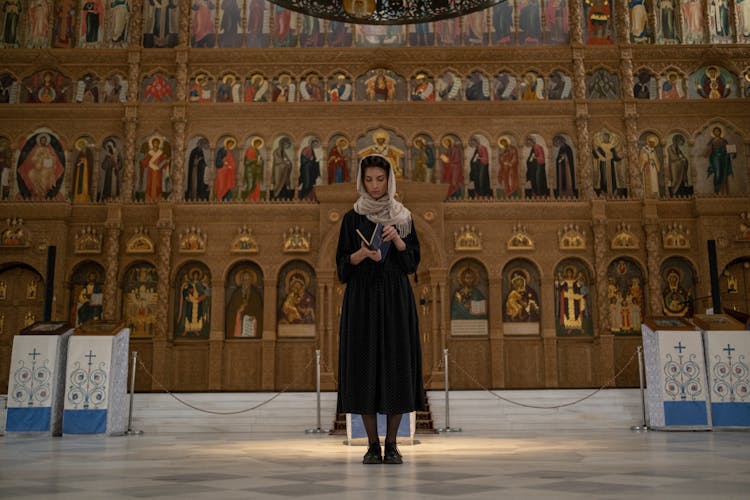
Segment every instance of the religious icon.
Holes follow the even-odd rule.
[[[288,136],[281,136],[275,140],[275,146],[272,151],[271,180],[272,178],[270,199],[274,200],[291,200],[294,196],[294,190],[292,181],[294,152],[291,140]]]
[[[463,42],[465,46],[472,46],[487,45],[487,11],[483,10],[478,11],[467,14],[462,17],[463,23]],[[529,0],[532,1],[539,1],[537,0]]]
[[[402,159],[405,155],[404,151],[391,143],[391,134],[384,129],[379,129],[372,132],[372,144],[361,149],[357,153],[357,157],[360,159],[373,154],[383,156],[388,160],[392,170],[397,179],[403,178],[403,170]]]
[[[736,0],[735,4],[737,15],[738,29],[739,35],[746,40],[750,38],[750,1],[746,0]]]
[[[437,95],[435,100],[442,101],[452,101],[461,100],[463,83],[462,79],[455,73],[451,71],[447,71],[439,76],[435,84]]]
[[[474,261],[462,261],[451,274],[453,275],[454,291],[451,301],[451,319],[454,320],[460,319],[467,320],[475,319],[486,320],[488,316],[486,293],[487,282],[486,272],[479,264]]]
[[[627,171],[625,167],[623,158],[620,155],[618,148],[621,143],[620,137],[605,129],[594,134],[594,146],[592,150],[594,189],[597,194],[605,193],[616,194],[620,196],[625,196],[627,192]]]
[[[242,6],[238,4],[238,0],[223,0],[217,3],[219,10],[219,23],[218,41],[219,47],[231,47],[235,48],[241,46],[242,12]]]
[[[306,271],[300,270],[292,270],[286,276],[284,282],[284,290],[285,294],[281,307],[279,322],[287,324],[313,324],[315,320],[315,297],[309,292],[310,284],[310,276]]]
[[[707,0],[708,13],[708,17],[712,42],[717,43],[733,43],[734,30],[730,18],[730,9],[728,0]]]
[[[265,198],[264,167],[265,161],[264,140],[257,135],[248,139],[243,161],[244,172],[242,178],[242,184],[241,199],[248,201],[259,201]]]
[[[736,145],[729,143],[725,137],[725,131],[723,126],[719,125],[714,125],[711,129],[711,137],[708,141],[703,154],[708,160],[708,165],[706,170],[707,178],[713,177],[713,190],[714,194],[729,194],[730,189],[729,182],[729,177],[733,175],[732,160],[736,158],[737,154]]]
[[[300,34],[300,47],[322,47],[323,45],[324,37],[322,31],[322,26],[323,22],[322,19],[308,15],[302,15],[302,28]]]
[[[143,91],[142,96],[142,102],[171,102],[175,96],[175,84],[173,79],[168,77],[161,73],[155,73],[154,75],[144,78],[142,86]]]
[[[207,103],[212,101],[213,83],[213,79],[208,75],[204,73],[200,73],[191,80],[188,93],[188,101],[196,103]]]
[[[312,73],[301,79],[299,87],[300,101],[319,102],[324,101],[325,93],[320,75]]]
[[[643,273],[639,266],[630,259],[618,259],[610,264],[607,274],[607,293],[610,327],[611,332],[615,334],[636,334],[640,333],[643,314],[644,299],[643,294]]]
[[[428,22],[426,23],[418,23],[409,25],[409,46],[433,46],[435,42],[435,30],[434,23]]]
[[[683,39],[683,43],[690,44],[703,44],[705,39],[704,30],[704,23],[703,4],[702,0],[680,0],[681,19]]]
[[[664,194],[664,170],[663,165],[664,153],[660,138],[655,133],[646,133],[641,136],[639,142],[639,167],[643,176],[643,180],[644,192],[647,197],[658,197]]]
[[[592,335],[593,331],[593,324],[591,316],[591,307],[589,294],[590,286],[589,274],[584,264],[576,259],[568,259],[556,267],[554,286],[557,299],[555,303],[555,319],[557,336]]]
[[[7,284],[4,280],[0,280],[0,300],[6,300],[7,298]]]
[[[549,81],[547,93],[547,98],[552,100],[569,99],[571,98],[572,84],[572,79],[563,72],[559,70],[555,70],[549,77]]]
[[[102,0],[83,0],[81,11],[81,19],[80,42],[80,47],[87,47],[98,46],[101,42],[103,38],[104,22],[104,14],[105,10]]]
[[[264,0],[246,0],[246,14],[247,18],[246,45],[249,47],[268,47],[270,40],[269,30],[270,20],[270,13],[269,4]]]
[[[112,46],[118,47],[127,45],[128,34],[128,28],[130,17],[130,6],[128,0],[110,0],[107,12],[108,18],[108,30],[109,28],[108,39]]]
[[[177,302],[175,324],[175,339],[180,337],[205,339],[209,337],[210,328],[210,306],[211,300],[210,277],[207,271],[201,266],[194,266],[186,269],[178,275],[180,285],[177,291]]]
[[[349,182],[351,180],[350,169],[350,144],[348,139],[342,136],[338,136],[330,140],[331,146],[328,153],[327,167],[328,177],[328,184],[333,184]]]
[[[514,269],[510,272],[506,271],[509,277],[508,285],[504,286],[506,290],[503,312],[503,321],[510,323],[537,323],[540,318],[540,306],[537,292],[534,286],[530,282],[530,275],[529,271],[520,267]]]
[[[644,44],[652,42],[652,38],[649,23],[650,11],[649,13],[650,5],[644,0],[630,0],[629,4],[630,26],[630,39],[633,44]]]
[[[154,335],[157,321],[157,309],[158,295],[156,291],[158,279],[156,269],[150,264],[139,264],[126,271],[123,288],[123,316],[131,333],[132,338],[152,337]]]
[[[659,91],[661,99],[680,99],[685,98],[686,94],[685,85],[685,80],[680,74],[675,71],[668,71],[660,80],[660,84]]]
[[[216,36],[214,21],[216,17],[216,4],[208,0],[192,0],[191,31],[190,43],[191,47],[200,48],[211,47],[215,46]]]
[[[210,186],[207,179],[207,175],[209,167],[209,160],[212,156],[209,145],[208,139],[202,136],[198,136],[189,142],[187,150],[188,150],[185,201],[208,201],[210,192]]]
[[[419,102],[435,102],[435,89],[431,78],[430,78],[424,73],[418,73],[412,82],[411,100]]]
[[[37,293],[39,284],[38,280],[34,278],[28,281],[26,287],[26,299],[33,300],[37,299]]]
[[[468,196],[471,198],[491,198],[493,194],[490,182],[490,176],[489,171],[490,163],[489,142],[484,136],[478,135],[474,135],[469,138],[466,158],[469,166],[469,177]]]
[[[470,101],[485,100],[490,100],[490,82],[486,75],[479,71],[474,71],[466,78],[465,93],[466,99]]]
[[[633,94],[636,99],[656,99],[657,95],[656,88],[656,80],[649,70],[644,68],[637,72],[635,76],[636,83],[635,81],[633,88]]]
[[[586,84],[587,96],[591,99],[620,99],[620,84],[619,79],[616,74],[610,72],[603,68],[599,68],[586,78]]]
[[[495,80],[494,97],[497,100],[518,100],[518,80],[513,74],[507,71],[501,71],[497,76]]]
[[[492,45],[507,45],[513,43],[515,36],[513,25],[514,23],[514,2],[507,1],[503,1],[494,6],[491,11],[493,32],[492,35]]]
[[[296,102],[296,84],[291,75],[285,73],[280,75],[275,81],[272,91],[271,100],[274,102]]]
[[[334,78],[329,79],[328,89],[327,93],[329,101],[333,102],[346,101],[352,101],[352,84],[350,79],[343,73],[337,73]]]
[[[65,159],[65,154],[63,146],[56,136],[46,131],[40,131],[30,136],[22,146],[19,155],[17,170],[18,194],[21,199],[63,199],[63,183]]]
[[[169,48],[174,47],[178,44],[179,21],[180,14],[179,9],[179,0],[148,0],[143,2],[143,48]]]
[[[90,138],[82,137],[75,142],[76,156],[74,162],[73,191],[72,196],[74,202],[91,202],[91,185],[93,169],[93,152],[92,147],[93,143]]]
[[[97,264],[90,263],[84,265],[76,271],[73,277],[73,283],[71,293],[71,323],[77,326],[88,321],[102,318],[103,306],[103,269]]]
[[[463,148],[459,138],[453,135],[449,135],[442,138],[440,142],[441,146],[438,157],[440,161],[441,177],[442,183],[448,185],[446,199],[458,199],[463,198],[464,194],[463,190],[464,184]]]
[[[230,201],[235,195],[235,191],[237,180],[237,153],[236,149],[237,143],[237,139],[231,136],[227,136],[219,139],[219,144],[216,151],[214,175],[215,179],[215,192],[217,201]]]
[[[323,155],[323,150],[321,146],[321,140],[315,136],[311,136],[303,139],[299,160],[299,171],[297,188],[298,192],[298,199],[316,201],[314,186],[322,182],[320,164],[320,159]]]
[[[544,2],[545,8],[545,39],[546,43],[556,45],[567,44],[569,41],[569,13],[567,0],[548,0]]]
[[[386,70],[378,69],[373,74],[364,81],[365,91],[367,100],[379,102],[390,101],[394,100],[396,96],[396,81]]]
[[[51,0],[29,0],[27,12],[28,30],[26,36],[26,48],[46,48],[50,46],[50,26],[49,22],[52,9]]]
[[[498,186],[498,197],[508,198],[520,196],[519,183],[519,154],[518,149],[514,143],[515,141],[511,136],[503,135],[498,138]]]
[[[434,175],[436,163],[436,159],[434,150],[434,146],[432,138],[426,135],[421,135],[414,138],[411,157],[412,161],[411,175],[411,179],[418,182],[426,182],[430,183],[434,182]]]
[[[585,42],[590,45],[610,45],[614,44],[613,21],[613,13],[610,4],[610,0],[583,0],[585,5],[584,9],[586,21]]]
[[[677,15],[677,0],[659,0],[656,2],[657,16],[656,24],[657,30],[657,43],[679,43],[679,38],[678,29],[676,25]]]
[[[573,198],[577,198],[578,192],[576,185],[575,155],[571,145],[572,141],[569,137],[563,134],[558,134],[553,137],[553,150],[551,156],[555,162],[555,176],[556,182],[554,191],[555,197]]]
[[[526,157],[525,194],[526,198],[534,198],[545,197],[549,195],[546,161],[548,154],[546,143],[543,137],[537,134],[529,134],[524,141],[524,156]]]
[[[134,194],[136,198],[148,201],[158,201],[170,193],[171,173],[171,145],[163,136],[156,134],[144,140],[141,146],[139,160],[138,182]]]
[[[262,336],[263,328],[263,306],[262,281],[255,266],[244,265],[233,272],[228,283],[226,295],[228,299],[226,309],[226,337],[231,338],[258,338]]]
[[[271,36],[274,47],[293,47],[297,46],[298,31],[297,28],[297,12],[276,5],[271,7],[273,8],[273,30]]]
[[[527,72],[520,81],[517,94],[520,100],[531,101],[544,100],[544,80],[539,75],[534,72]]]
[[[244,102],[265,102],[269,100],[269,82],[262,74],[256,73],[246,80],[246,85],[244,93]]]
[[[109,199],[115,199],[119,197],[120,183],[120,177],[123,168],[122,141],[117,137],[112,136],[105,139],[102,145],[102,155],[99,174],[98,178],[99,186],[97,190],[97,201],[105,201]]]
[[[541,2],[538,0],[518,0],[519,18],[519,27],[518,40],[520,45],[539,45],[542,43],[541,10]]]
[[[5,0],[2,7],[3,27],[2,45],[5,47],[18,47],[21,33],[19,30],[21,23],[21,16],[23,8],[20,0]]]
[[[692,280],[692,271],[687,263],[677,258],[670,258],[671,265],[664,266],[661,273],[662,283],[662,311],[665,316],[674,317],[688,317],[692,316],[693,309]]]
[[[687,140],[682,134],[674,133],[668,140],[665,157],[665,182],[670,196],[689,196],[693,194],[693,176],[686,144]]]
[[[29,77],[24,79],[22,83],[23,91],[23,102],[49,104],[49,103],[68,102],[71,82],[69,78],[56,71],[48,70],[44,70],[36,73]]]
[[[236,75],[232,73],[227,73],[220,78],[217,83],[216,98],[216,102],[225,102],[227,103],[232,102],[237,103],[242,102],[242,80]]]
[[[725,69],[717,66],[710,66],[702,68],[697,72],[693,76],[695,87],[695,93],[700,97],[706,99],[723,99],[729,97],[735,97],[736,93],[734,79]]]

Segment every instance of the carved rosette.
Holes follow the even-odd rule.
[[[638,151],[638,132],[637,117],[634,109],[626,111],[625,123],[626,127],[627,155],[628,159],[629,178],[629,197],[643,198],[643,175],[639,166],[640,165]]]
[[[159,240],[157,270],[158,279],[157,292],[158,296],[157,309],[157,318],[167,318],[170,296],[169,292],[170,288],[171,242],[171,238],[174,231],[174,225],[170,222],[162,222],[157,223],[159,234]],[[160,320],[156,325],[154,337],[165,339],[169,328],[166,322]]]
[[[644,224],[644,229],[646,237],[646,242],[647,262],[649,281],[649,296],[650,314],[656,314],[661,310],[661,299],[659,265],[661,255],[661,238],[658,221],[651,219]],[[648,311],[644,311],[645,316]]]
[[[117,282],[120,247],[120,239],[122,232],[122,227],[118,224],[107,225],[107,229],[105,245],[105,275],[103,309],[103,319],[114,320],[116,313]]]
[[[609,332],[610,327],[607,290],[607,260],[606,262],[608,243],[606,222],[603,220],[595,220],[593,225],[594,241],[594,253],[595,269],[597,288],[597,300],[598,318],[600,333]]]

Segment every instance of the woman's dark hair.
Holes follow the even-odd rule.
[[[387,175],[390,175],[390,164],[388,160],[384,157],[379,155],[368,155],[362,159],[360,165],[361,173],[364,174],[365,169],[369,167],[375,167],[383,169]]]

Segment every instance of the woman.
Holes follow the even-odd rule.
[[[410,211],[394,198],[396,190],[395,178],[386,157],[370,154],[362,159],[357,177],[358,200],[343,218],[337,251],[337,270],[340,281],[347,284],[343,301],[340,327],[339,378],[338,406],[341,412],[361,414],[370,446],[362,461],[366,464],[384,463],[401,464],[402,458],[396,446],[396,436],[403,414],[424,409],[418,319],[414,297],[407,274],[415,273],[420,260],[420,248]],[[358,237],[357,230],[368,237],[381,223],[383,240],[389,250],[381,251],[385,247],[370,248]],[[382,457],[377,428],[377,413],[387,414],[387,431],[385,439],[385,453]]]

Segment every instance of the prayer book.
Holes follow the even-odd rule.
[[[371,250],[375,250],[380,249],[381,253],[381,257],[380,261],[382,262],[385,258],[391,245],[391,241],[383,241],[383,225],[380,223],[376,223],[375,227],[368,239],[358,228],[355,231],[364,244]]]

